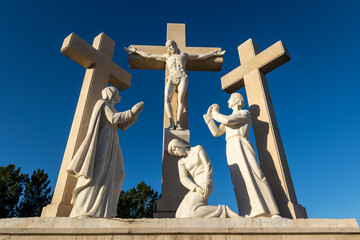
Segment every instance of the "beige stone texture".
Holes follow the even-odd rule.
[[[267,49],[260,53],[255,43],[251,38],[238,47],[241,66],[232,71],[221,78],[222,87],[225,92],[231,93],[245,86],[250,110],[259,158],[260,163],[264,173],[269,183],[279,209],[281,216],[291,218],[307,218],[306,209],[298,204],[284,149],[276,119],[275,114],[265,76],[265,74],[279,66],[290,60],[289,54],[285,46],[279,41]]]
[[[73,33],[64,40],[61,50],[61,52],[75,61],[87,69],[85,75],[77,106],[74,117],[59,174],[51,204],[43,208],[41,217],[69,216],[72,207],[70,203],[72,196],[73,190],[76,184],[76,178],[69,176],[66,171],[75,153],[85,137],[93,107],[97,100],[101,98],[101,92],[109,83],[118,89],[123,90],[130,87],[131,79],[131,75],[124,70],[112,61],[115,46],[115,42],[102,32],[95,38],[92,46]]]
[[[115,218],[111,219],[85,218],[80,219],[74,218],[14,218],[10,219],[0,219],[0,239],[20,239],[24,240],[35,239],[59,239],[63,240],[72,239],[131,239],[135,240],[152,239],[160,239],[164,240],[181,239],[197,240],[200,239],[223,240],[227,239],[254,240],[284,240],[288,239],[305,240],[323,239],[329,240],[336,239],[356,240],[360,239],[360,229],[355,219],[295,219],[293,220],[281,218],[274,219],[266,218],[198,219],[121,219]]]
[[[271,71],[290,60],[290,56],[287,49],[280,40],[279,41],[267,49],[260,53],[259,52],[255,42],[251,38],[244,43],[238,47],[239,56],[241,64],[241,66],[235,69],[226,75],[221,78],[222,89],[228,93],[232,93],[245,86],[244,83],[244,76],[248,74],[256,69],[258,69],[265,74]]]
[[[163,147],[162,172],[162,183],[161,198],[158,200],[156,217],[174,217],[177,208],[187,191],[182,185],[179,180],[177,162],[180,157],[168,155],[167,150],[167,143],[172,139],[165,128],[167,128],[170,124],[169,119],[164,109],[164,124]],[[197,47],[190,47],[186,46],[186,39],[185,24],[167,24],[167,36],[164,46],[131,45],[130,47],[134,47],[139,50],[152,54],[166,54],[167,52],[165,45],[167,40],[174,40],[181,52],[185,52],[191,54],[203,54],[217,50],[221,52],[221,48]],[[164,62],[153,60],[147,60],[135,54],[129,54],[129,62],[130,68],[135,69],[164,70],[165,68],[165,86],[169,73]],[[223,57],[213,57],[208,59],[199,61],[188,61],[186,66],[188,71],[220,71],[223,61]],[[184,111],[181,120],[181,126],[185,129],[189,129],[188,120],[188,103],[187,92],[184,101]],[[176,111],[178,106],[177,99],[177,92],[175,92],[171,103],[173,111],[173,116],[177,115]],[[176,136],[178,137],[182,134],[179,130]],[[189,81],[196,81],[196,79],[189,79]]]

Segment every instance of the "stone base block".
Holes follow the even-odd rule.
[[[298,240],[319,239],[328,240],[333,239],[360,240],[360,229],[355,219],[344,219],[340,220],[332,219],[292,219],[248,218],[226,219],[118,219],[120,218],[106,219],[82,218],[83,219],[69,218],[12,218],[10,219],[0,219],[0,239],[24,240],[45,239],[59,239],[63,240],[78,239],[96,240],[105,239],[116,239],[121,240],[125,239],[140,240],[150,239],[154,240],[163,239],[169,240],[176,239],[196,240],[200,239],[209,240],[226,240],[230,239],[251,240],[259,239],[264,240],[279,240],[294,239]]]
[[[299,218],[308,218],[306,210],[304,207],[296,203],[293,203],[289,202],[285,205],[282,205],[278,206],[280,213],[280,214],[282,217],[298,219]]]
[[[167,147],[169,142],[174,139],[177,139],[187,144],[189,144],[190,138],[190,131],[188,130],[174,130],[164,129],[164,136],[163,141],[164,151],[167,151]]]
[[[42,209],[41,217],[67,217],[69,216],[73,206],[71,204],[62,202],[63,203],[58,204],[56,203],[52,204],[48,204],[47,206]]]
[[[171,140],[176,139],[180,140],[186,144],[189,144],[190,136],[190,130],[180,130],[182,131],[165,129],[164,130],[163,146],[162,173],[162,179],[161,196],[157,203],[156,212],[154,217],[159,218],[168,218],[175,217],[175,213],[179,205],[188,191],[180,182],[178,168],[178,161],[180,157],[171,155],[167,152],[168,148],[168,144]]]
[[[157,202],[156,213],[154,213],[154,218],[175,218],[175,214],[178,207],[183,199],[184,198],[175,198],[177,199],[171,198],[165,198],[163,197],[159,199],[158,200]]]

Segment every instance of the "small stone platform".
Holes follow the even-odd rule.
[[[278,218],[274,219],[266,218],[210,219],[122,219],[118,218],[106,219],[84,218],[80,219],[72,218],[12,218],[10,219],[0,219],[0,240],[10,239],[13,240],[57,239],[66,240],[72,239],[91,240],[98,240],[103,239],[110,240],[123,240],[127,239],[138,240],[150,239],[155,240],[159,239],[164,240],[180,239],[189,240],[211,240],[223,240],[227,239],[248,240],[277,240],[294,239],[298,240],[311,239],[331,240],[333,239],[360,240],[360,229],[355,219],[290,219]]]

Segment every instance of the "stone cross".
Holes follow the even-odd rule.
[[[166,129],[170,123],[165,110],[164,112],[164,128],[163,149],[162,184],[161,197],[157,203],[157,212],[154,217],[174,217],[177,208],[187,191],[180,182],[177,165],[178,156],[173,156],[167,153],[167,144],[174,138],[178,138],[188,143],[189,141],[189,130],[181,131]],[[203,54],[211,52],[215,50],[221,51],[221,48],[191,47],[186,46],[185,24],[167,24],[167,38],[164,43],[168,40],[174,40],[181,52],[185,52],[191,54]],[[168,72],[164,62],[153,60],[147,60],[135,54],[129,54],[129,60],[130,68],[135,69],[166,70],[165,75],[165,85],[167,80]],[[206,60],[196,61],[188,61],[186,65],[188,71],[220,71],[223,61],[222,57],[213,57]],[[144,52],[155,54],[167,54],[166,46],[130,45],[133,47]],[[185,107],[181,121],[183,129],[188,129],[188,114],[187,93],[184,102]],[[177,93],[175,92],[171,103],[174,116],[176,116],[177,102]],[[190,85],[192,80],[190,77],[189,81]]]
[[[64,41],[61,50],[61,52],[75,61],[87,69],[85,75],[77,106],[64,155],[51,204],[44,207],[41,216],[44,217],[66,217],[70,214],[72,207],[70,203],[72,196],[73,190],[76,184],[76,179],[68,175],[67,169],[74,155],[81,144],[85,137],[93,108],[97,100],[101,98],[101,92],[109,83],[118,89],[123,90],[130,87],[131,79],[131,75],[124,70],[112,61],[115,44],[113,40],[103,33],[100,34],[94,39],[93,46],[90,45],[74,33],[71,33]]]
[[[238,47],[241,66],[235,69],[221,78],[222,88],[225,92],[232,93],[245,86],[247,96],[251,114],[258,153],[261,166],[268,181],[278,206],[281,216],[289,218],[307,218],[306,209],[298,204],[282,141],[276,119],[275,114],[266,80],[265,74],[280,66],[290,60],[289,54],[285,46],[280,41],[260,53],[255,42],[251,38]]]

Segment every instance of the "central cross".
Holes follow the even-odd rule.
[[[157,210],[156,217],[174,217],[177,208],[187,191],[182,185],[179,180],[178,174],[177,161],[179,157],[170,155],[167,151],[168,143],[174,138],[178,138],[188,143],[189,141],[189,130],[169,130],[170,121],[164,109],[164,125],[162,173],[162,182],[161,197],[157,203]],[[190,55],[205,55],[214,51],[221,52],[221,48],[197,47],[186,47],[186,41],[185,24],[167,24],[167,37],[166,41],[171,40],[175,42],[181,53],[186,53]],[[161,61],[154,59],[147,59],[139,55],[130,53],[129,56],[129,64],[131,69],[165,70],[165,87],[168,80],[169,70],[166,66],[165,61]],[[186,62],[186,71],[220,71],[222,66],[223,61],[222,57],[212,57],[206,59],[202,58],[201,61],[194,60]],[[166,46],[132,45],[128,48],[133,48],[149,54],[160,55],[166,54],[167,50]],[[188,109],[187,92],[183,100],[184,108],[180,121],[182,129],[188,129]],[[173,116],[177,116],[176,114],[178,106],[178,92],[175,92],[171,100],[171,104]]]

